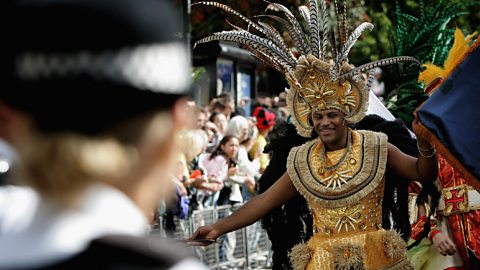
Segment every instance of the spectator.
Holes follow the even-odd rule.
[[[0,92],[0,136],[16,147],[21,161],[22,179],[40,194],[39,206],[30,223],[24,230],[3,234],[0,243],[0,269],[206,269],[174,245],[145,238],[149,226],[148,221],[160,199],[173,192],[168,172],[172,171],[172,163],[178,152],[175,140],[178,131],[184,128],[191,116],[185,113],[186,103],[182,98],[189,92],[189,63],[186,50],[175,37],[178,32],[172,11],[166,1],[144,0],[84,0],[80,1],[52,0],[26,0],[15,2],[11,23],[15,26],[15,35],[6,38],[10,49],[3,52],[5,77],[9,85]]]
[[[220,142],[217,148],[210,154],[206,154],[200,157],[200,165],[207,170],[206,171],[208,177],[208,181],[218,181],[224,183],[229,178],[237,174],[236,162],[239,146],[239,141],[235,136],[227,135]],[[215,196],[213,205],[214,203],[216,205],[218,199],[221,205],[230,203],[231,202],[242,202],[238,199],[240,192],[239,188],[230,184],[224,186],[220,193]]]
[[[250,102],[250,98],[248,97],[242,97],[240,101],[238,106],[236,108],[235,112],[235,116],[242,116],[246,117],[247,115],[247,110],[249,114],[251,110],[247,109],[247,105],[248,106]]]
[[[259,170],[259,166],[258,162],[250,161],[248,154],[251,139],[250,136],[250,126],[248,121],[245,117],[237,116],[232,118],[228,126],[226,131],[226,135],[232,135],[238,137],[240,141],[240,146],[237,159],[239,168],[242,175],[249,176],[250,181],[254,179],[258,174]]]
[[[254,110],[253,114],[256,118],[257,127],[259,131],[255,143],[250,151],[250,157],[255,158],[259,157],[260,163],[260,174],[264,171],[268,165],[270,159],[268,154],[263,152],[265,147],[267,143],[267,137],[269,133],[273,128],[275,124],[275,120],[276,118],[274,113],[262,107],[258,107]]]
[[[221,113],[213,112],[210,117],[209,120],[211,122],[215,124],[217,133],[216,135],[219,137],[218,140],[222,140],[221,139],[225,133],[228,123],[228,121],[225,115]]]
[[[231,117],[234,117],[232,115],[235,110],[235,104],[230,94],[224,92],[211,101],[211,112],[223,113],[228,121]]]
[[[197,106],[196,105],[194,113],[196,117],[196,124],[194,129],[202,129],[204,128],[208,118],[208,111],[204,108]]]

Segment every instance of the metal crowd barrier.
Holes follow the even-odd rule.
[[[265,230],[261,227],[261,223],[258,222],[247,227],[225,235],[220,237],[216,243],[206,247],[192,247],[193,253],[210,269],[220,270],[233,269],[271,269],[271,244],[268,238]],[[170,235],[164,230],[162,217],[159,217],[158,225],[152,229],[152,234],[160,235],[162,237],[172,237],[175,239],[184,239],[190,237],[196,229],[201,226],[213,223],[220,219],[229,215],[241,205],[232,206],[220,206],[215,208],[199,210],[195,210],[189,219],[182,220],[176,217],[174,218],[175,228],[173,235]]]

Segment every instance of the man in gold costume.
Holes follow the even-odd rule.
[[[308,137],[314,132],[318,134],[317,138],[291,150],[287,161],[287,172],[268,190],[254,198],[230,216],[211,225],[200,227],[191,238],[192,244],[204,245],[212,242],[221,235],[251,224],[299,194],[307,199],[313,218],[313,235],[307,243],[295,246],[290,253],[293,269],[414,269],[405,254],[406,244],[396,231],[382,229],[382,201],[384,194],[385,174],[387,169],[403,178],[429,182],[437,178],[437,162],[434,148],[425,140],[418,138],[418,149],[421,155],[418,159],[405,154],[389,142],[386,134],[369,131],[355,131],[348,126],[357,123],[365,116],[370,85],[361,73],[370,71],[376,67],[403,61],[417,61],[407,56],[384,59],[354,68],[348,64],[347,54],[363,30],[374,28],[370,23],[363,23],[349,35],[345,25],[344,16],[339,16],[340,42],[330,41],[330,52],[327,52],[328,28],[324,28],[320,38],[317,1],[311,0],[308,7],[299,8],[310,27],[309,44],[298,23],[289,10],[280,4],[270,3],[266,9],[284,12],[289,22],[276,16],[269,16],[287,26],[301,55],[297,60],[294,53],[285,47],[285,42],[275,32],[273,27],[263,22],[255,23],[227,6],[213,2],[201,2],[201,4],[214,6],[235,14],[248,23],[249,28],[261,33],[261,37],[239,27],[234,30],[217,33],[196,43],[201,43],[216,40],[227,40],[243,44],[261,60],[284,73],[290,85],[287,102],[293,123],[301,136]],[[319,1],[324,24],[327,25],[326,1]]]

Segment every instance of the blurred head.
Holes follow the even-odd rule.
[[[208,113],[206,109],[202,108],[203,107],[196,106],[195,111],[196,120],[196,124],[195,129],[200,129],[204,128],[206,122],[208,117]]]
[[[223,155],[223,156],[231,161],[236,159],[238,153],[239,145],[239,141],[237,137],[231,135],[227,135],[222,138],[222,139],[218,145],[211,154],[209,160],[214,159],[215,157],[219,155]]]
[[[239,147],[239,139],[234,136],[225,136],[220,142],[219,146],[223,153],[230,159],[235,159],[238,153]]]
[[[250,98],[248,97],[242,97],[239,103],[239,107],[243,107],[242,108],[246,106],[250,103]]]
[[[210,117],[209,121],[210,120],[213,124],[214,123],[217,128],[217,131],[221,133],[221,134],[225,134],[226,129],[228,124],[228,121],[225,115],[221,113],[215,113],[214,111]]]
[[[230,119],[231,114],[235,111],[235,105],[234,101],[232,97],[229,93],[224,92],[215,98],[215,101],[213,105],[212,112],[218,112],[223,114],[226,116],[227,120]]]
[[[339,149],[345,147],[348,126],[347,126],[344,113],[334,109],[330,109],[326,110],[321,110],[317,111],[312,114],[312,120],[314,128],[317,133],[324,144],[334,149],[339,148]]]
[[[177,152],[175,137],[177,131],[183,128],[188,118],[185,114],[187,104],[182,98],[189,90],[189,63],[185,49],[175,37],[178,30],[170,8],[165,1],[145,0],[125,0],[39,1],[16,1],[14,13],[15,36],[8,39],[15,51],[6,53],[9,88],[0,91],[0,135],[16,146],[22,160],[24,179],[42,194],[52,199],[68,201],[75,197],[88,185],[95,182],[102,182],[119,188],[136,200],[141,196],[132,192],[150,191],[144,197],[159,197],[167,180],[162,178],[158,187],[152,186],[153,181],[173,167]]]
[[[216,137],[214,136],[218,133],[217,128],[215,124],[209,121],[207,121],[203,129],[206,133],[208,138],[208,142],[212,142],[212,140]]]
[[[242,143],[247,140],[248,140],[249,134],[249,123],[247,119],[245,117],[241,116],[236,116],[229,120],[230,121],[228,125],[226,130],[225,135],[231,135],[236,137],[239,138],[240,142]]]
[[[185,155],[187,163],[191,161],[205,150],[207,146],[208,142],[207,134],[202,130],[198,129],[196,130],[190,130],[182,132],[179,137],[178,142],[180,148],[182,152]]]

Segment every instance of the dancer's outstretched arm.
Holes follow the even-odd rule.
[[[207,245],[220,236],[224,234],[252,224],[267,214],[273,209],[282,205],[290,199],[298,195],[298,192],[294,186],[288,174],[286,173],[279,177],[281,178],[265,192],[255,197],[240,208],[231,215],[213,224],[201,227],[194,233],[190,240],[192,240],[192,244]],[[201,240],[207,240],[202,242]]]

